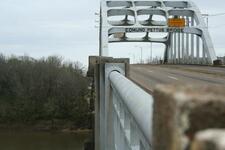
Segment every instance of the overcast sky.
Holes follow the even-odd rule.
[[[8,55],[14,54],[17,55],[28,55],[32,57],[39,58],[43,56],[56,55],[60,55],[67,59],[74,61],[79,61],[85,65],[87,65],[89,55],[98,55],[98,29],[94,26],[98,24],[94,21],[99,18],[94,13],[99,11],[99,0],[0,0],[0,53]],[[210,17],[210,31],[214,44],[217,55],[220,56],[225,55],[225,16],[220,16],[216,17]],[[143,47],[144,51],[144,57],[149,57],[149,44],[131,43],[133,44],[110,45],[110,55],[117,57],[124,57],[135,56],[137,60],[141,53],[135,45],[139,45]],[[198,5],[202,12],[212,14],[221,13],[225,12],[225,0],[195,0],[194,2]],[[157,46],[153,45],[153,56],[162,56],[163,54],[162,50],[157,50]]]

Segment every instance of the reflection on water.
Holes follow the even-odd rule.
[[[73,133],[55,133],[41,132],[21,131],[4,131],[0,130],[0,150],[83,150],[83,145],[84,141],[88,138],[89,134],[85,133],[81,133],[77,134]]]

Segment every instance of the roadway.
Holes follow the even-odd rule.
[[[203,85],[216,85],[225,86],[225,67],[216,67],[204,66],[184,65],[130,65],[130,79],[140,86],[149,91],[152,92],[156,85],[161,84],[181,84],[186,85],[184,84]]]

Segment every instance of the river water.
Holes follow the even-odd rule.
[[[77,134],[73,133],[55,133],[43,132],[23,131],[11,131],[13,130],[7,131],[3,130],[5,131],[0,130],[0,150],[83,150],[83,144],[86,139],[90,136],[88,133],[81,133]]]

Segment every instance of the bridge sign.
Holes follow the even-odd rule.
[[[171,27],[185,27],[185,19],[183,18],[171,18],[169,19],[168,20],[168,26]]]
[[[126,33],[137,32],[135,33],[140,32],[183,32],[184,29],[180,27],[175,27],[177,28],[173,27],[164,27],[162,28],[126,28],[125,31]]]

